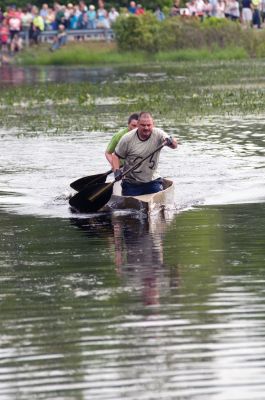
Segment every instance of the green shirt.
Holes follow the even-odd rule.
[[[110,154],[114,153],[116,147],[121,139],[125,134],[129,132],[128,126],[127,128],[123,128],[123,129],[119,131],[115,134],[113,136],[107,147],[106,152],[110,153]],[[124,160],[120,160],[120,165],[123,166],[124,164]]]
[[[123,129],[119,131],[115,134],[113,136],[107,147],[106,152],[111,154],[114,153],[116,147],[122,137],[127,133],[128,133],[129,129],[127,128],[123,128]]]

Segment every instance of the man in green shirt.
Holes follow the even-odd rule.
[[[107,147],[105,154],[105,155],[107,159],[113,168],[112,158],[112,154],[114,153],[116,147],[120,140],[125,134],[134,129],[137,128],[138,120],[139,115],[136,113],[132,113],[128,119],[128,127],[122,129],[115,134],[113,136]]]

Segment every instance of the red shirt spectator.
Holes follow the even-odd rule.
[[[8,22],[10,33],[11,40],[13,39],[14,35],[20,32],[21,28],[21,13],[15,10],[12,10],[8,15]]]
[[[145,10],[144,9],[141,5],[142,4],[138,4],[136,8],[136,12],[135,13],[136,15],[140,15],[144,14]]]
[[[8,42],[9,34],[9,30],[8,25],[6,20],[3,20],[2,24],[0,24],[0,43],[1,47],[3,47],[7,46]]]

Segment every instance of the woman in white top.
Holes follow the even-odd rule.
[[[240,15],[239,2],[236,0],[230,0],[230,12],[229,10],[230,18],[231,20],[236,21],[239,19]]]
[[[216,17],[219,18],[225,18],[225,5],[226,5],[224,0],[218,0],[217,5],[217,10]]]
[[[110,27],[108,16],[108,13],[105,8],[104,5],[103,1],[99,1],[99,7],[97,11],[97,28],[106,28],[106,29]]]

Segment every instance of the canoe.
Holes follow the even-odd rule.
[[[121,188],[119,183],[114,184],[113,194],[105,209],[132,209],[142,211],[146,213],[151,213],[154,209],[164,208],[166,205],[174,202],[174,186],[173,181],[163,178],[163,191],[155,193],[138,196],[121,196]]]

